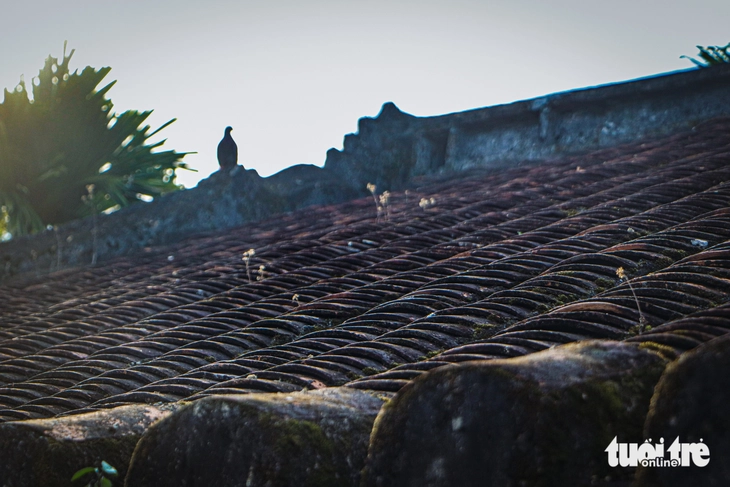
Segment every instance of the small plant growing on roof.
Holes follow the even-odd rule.
[[[251,277],[249,263],[250,265],[250,260],[255,254],[255,250],[252,248],[243,253],[242,259],[245,263],[248,280],[250,283],[251,281]]]
[[[88,184],[86,187],[87,194],[81,197],[83,203],[89,207],[92,214],[92,239],[93,237],[92,246],[92,265],[96,264],[98,252],[97,242],[98,228],[96,208],[94,202],[94,196],[95,184]]]
[[[115,468],[105,461],[101,461],[100,467],[86,467],[79,470],[74,474],[70,481],[74,482],[83,478],[89,479],[85,486],[86,487],[112,487],[113,484],[111,478],[117,477],[118,473]]]
[[[629,286],[635,300],[640,317],[638,327],[632,327],[629,333],[636,334],[641,334],[646,330],[651,329],[645,325],[647,325],[647,321],[643,314],[641,310],[639,301],[637,296],[630,281],[627,276],[623,267],[618,267],[616,270],[616,274],[620,280],[626,282]]]
[[[377,216],[378,222],[381,216],[385,211],[386,215],[387,220],[387,206],[389,201],[390,193],[386,191],[378,197],[376,190],[376,185],[371,183],[367,183],[366,187],[373,197],[374,202],[376,206]]]
[[[390,213],[390,209],[389,204],[390,195],[389,191],[384,191],[379,197],[380,206],[379,207],[380,212],[384,212],[386,220],[389,220]]]
[[[432,196],[431,198],[421,198],[419,202],[419,207],[424,210],[435,204],[435,200]]]
[[[730,43],[725,46],[709,46],[705,47],[701,46],[696,46],[699,51],[699,57],[703,60],[701,61],[689,56],[683,55],[679,57],[688,59],[700,68],[705,68],[717,65],[730,63]]]
[[[259,266],[256,279],[257,281],[261,281],[267,278],[266,268],[263,264]]]

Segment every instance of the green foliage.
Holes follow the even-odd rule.
[[[82,478],[87,478],[88,482],[84,487],[112,487],[112,482],[109,477],[115,477],[119,474],[116,469],[105,461],[101,461],[100,467],[86,467],[79,470],[72,476],[71,481],[74,482]]]
[[[14,91],[4,90],[4,100],[0,107],[0,235],[6,232],[15,236],[36,232],[46,227],[151,198],[179,189],[174,180],[176,168],[188,168],[181,160],[185,154],[173,151],[153,152],[165,141],[149,144],[148,139],[170,124],[174,118],[152,133],[149,126],[142,125],[152,111],[126,111],[120,114],[112,113],[113,103],[105,96],[115,82],[96,89],[110,71],[109,66],[98,70],[87,66],[81,73],[69,71],[69,63],[74,51],[67,55],[65,46],[62,60],[49,56],[32,85],[32,100],[23,79]]]
[[[701,46],[696,46],[699,50],[699,56],[703,61],[687,56],[681,56],[679,57],[688,59],[700,68],[709,67],[714,65],[730,63],[730,43],[724,47],[718,46],[709,46],[705,47]]]

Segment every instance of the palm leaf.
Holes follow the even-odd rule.
[[[14,91],[5,90],[5,100],[0,106],[0,205],[5,206],[8,215],[7,230],[15,236],[37,231],[49,224],[59,224],[88,214],[138,202],[138,194],[156,196],[180,189],[174,182],[175,170],[188,168],[181,160],[187,154],[173,151],[156,151],[164,142],[150,143],[149,139],[171,124],[174,119],[153,131],[144,123],[152,111],[129,110],[119,114],[112,113],[113,104],[106,96],[115,82],[110,82],[97,89],[110,71],[108,67],[97,70],[90,67],[70,73],[69,63],[74,51],[67,55],[65,46],[62,60],[49,56],[32,87],[32,103],[23,79]],[[95,193],[89,199],[86,187],[94,183]]]
[[[699,52],[698,56],[703,60],[701,61],[686,55],[679,56],[681,58],[685,58],[689,60],[699,67],[702,68],[710,67],[716,65],[730,63],[730,43],[726,46],[709,46],[705,47],[701,46],[697,46]]]

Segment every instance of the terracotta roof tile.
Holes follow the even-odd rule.
[[[415,190],[391,193],[388,211],[378,216],[372,198],[304,210],[217,234],[201,236],[85,268],[64,270],[47,276],[17,278],[1,285],[0,321],[0,421],[63,415],[127,404],[191,400],[211,395],[313,389],[340,385],[393,392],[422,373],[450,363],[525,355],[560,344],[591,338],[658,342],[681,353],[727,331],[730,261],[730,120],[719,120],[672,137],[555,160],[533,167],[487,172],[478,170],[425,181]],[[651,328],[636,335],[641,316]],[[248,249],[256,250],[247,263],[241,257]],[[434,202],[419,206],[422,197]]]

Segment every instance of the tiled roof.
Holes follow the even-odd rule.
[[[0,285],[0,421],[53,417],[129,404],[192,400],[215,394],[286,391],[341,386],[394,393],[417,375],[449,363],[524,355],[559,344],[592,338],[655,342],[678,354],[728,331],[730,275],[730,119],[709,122],[672,137],[506,170],[462,173],[422,182],[419,188],[391,194],[386,211],[378,212],[372,198],[326,207],[315,207],[209,236],[199,237],[91,266],[40,276],[24,275]],[[248,261],[241,260],[248,249],[256,251]]]

